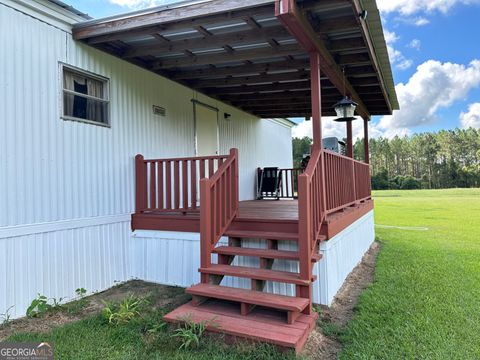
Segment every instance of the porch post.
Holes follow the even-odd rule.
[[[353,148],[352,129],[352,122],[351,120],[346,122],[347,143],[347,149],[346,153],[347,157],[353,158]]]
[[[322,148],[322,140],[321,117],[321,91],[320,58],[320,54],[316,51],[311,51],[310,54],[311,87],[311,96],[312,118],[313,149]]]
[[[364,162],[367,164],[369,164],[369,142],[368,127],[368,123],[369,119],[367,118],[365,118],[363,119],[364,123]]]

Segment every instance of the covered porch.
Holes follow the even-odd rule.
[[[370,172],[368,162],[368,125],[371,115],[391,114],[393,108],[398,107],[385,42],[375,0],[341,0],[315,1],[307,0],[213,0],[176,4],[98,21],[86,22],[75,26],[73,33],[75,39],[131,62],[260,118],[281,118],[302,117],[312,122],[313,144],[308,165],[295,173],[290,193],[299,199],[239,201],[239,163],[245,160],[235,147],[228,154],[156,159],[145,159],[141,154],[135,157],[135,212],[132,216],[132,229],[200,233],[200,283],[187,289],[194,299],[166,316],[166,321],[181,322],[187,314],[195,321],[217,320],[217,326],[209,326],[210,330],[301,350],[318,316],[313,310],[313,283],[318,280],[313,267],[322,260],[320,244],[340,233],[374,208],[370,192]],[[345,95],[357,103],[356,111],[364,123],[364,162],[353,159],[352,119],[345,122],[347,145],[346,156],[325,150],[322,143],[322,116],[334,115],[333,105]],[[293,296],[269,290],[272,283],[280,283],[293,292]],[[278,270],[277,265],[283,261],[296,262],[291,271]],[[243,286],[227,286],[229,278],[241,279]],[[242,258],[254,258],[251,262],[238,262]],[[248,179],[254,188],[255,175]]]

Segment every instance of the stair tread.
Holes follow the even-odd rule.
[[[290,347],[300,351],[306,341],[309,334],[314,327],[317,316],[316,312],[310,315],[301,314],[294,324],[289,325],[285,323],[284,316],[273,310],[260,308],[254,309],[252,313],[248,316],[243,316],[238,312],[238,307],[233,304],[219,304],[215,303],[198,306],[193,306],[190,302],[177,308],[170,313],[165,315],[164,319],[169,322],[176,323],[182,322],[188,319],[198,323],[204,320],[207,324],[207,330],[259,341],[270,343],[285,347]]]
[[[215,253],[220,254],[231,255],[248,256],[269,258],[278,259],[298,260],[299,257],[298,252],[294,251],[275,250],[269,249],[252,248],[242,247],[220,246],[212,250]]]
[[[224,235],[226,236],[244,238],[258,238],[262,239],[283,240],[290,240],[294,241],[298,240],[298,233],[275,232],[263,231],[239,230],[227,230]]]
[[[274,294],[258,291],[208,284],[197,284],[187,289],[186,291],[191,294],[200,296],[246,303],[249,304],[262,306],[289,311],[303,311],[309,304],[309,300],[305,298],[294,297]]]
[[[297,273],[273,270],[239,266],[213,264],[206,268],[200,268],[199,271],[203,273],[210,274],[231,276],[255,279],[258,280],[270,280],[272,281],[289,283],[301,285],[308,285],[312,282],[308,280],[301,279],[299,274]],[[312,281],[316,279],[315,275],[312,276]]]
[[[258,257],[273,259],[294,260],[299,260],[299,253],[295,251],[277,250],[269,249],[253,248],[245,247],[223,246],[215,247],[212,252],[219,254],[226,255],[230,255]],[[319,254],[312,254],[312,259],[315,261],[319,261],[323,255]]]

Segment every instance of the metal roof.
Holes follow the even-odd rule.
[[[260,117],[309,117],[311,113],[309,59],[308,54],[287,31],[275,16],[274,0],[207,0],[183,2],[76,24],[73,29],[74,38],[211,96],[219,99]],[[374,0],[301,0],[297,0],[297,4],[313,29],[327,49],[335,67],[344,69],[348,83],[360,102],[371,116],[389,114],[398,107],[390,64],[379,14]],[[342,96],[343,90],[329,80],[327,76],[322,77],[322,97],[323,115],[333,115],[332,105]],[[359,19],[359,11],[366,9],[369,13],[366,21]]]
[[[76,15],[84,18],[87,20],[93,19],[88,14],[84,13],[70,5],[67,4],[59,0],[46,0],[72,13]]]

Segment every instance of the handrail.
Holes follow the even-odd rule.
[[[305,280],[310,280],[312,267],[311,262],[311,257],[313,249],[315,248],[322,224],[326,214],[325,209],[324,169],[323,162],[324,158],[322,149],[314,149],[304,173],[298,176],[298,201],[299,223],[299,244],[298,244],[300,259],[300,277]]]
[[[211,252],[213,248],[238,213],[239,202],[238,179],[238,149],[231,149],[230,154],[227,159],[209,179],[205,178],[200,180],[200,197],[202,205],[200,209],[200,235],[201,257],[201,267],[208,267],[211,263]],[[202,281],[206,280],[202,278]]]
[[[224,162],[229,155],[222,155],[195,157],[185,157],[158,159],[146,159],[141,155],[135,156],[136,186],[136,213],[155,212],[182,213],[199,212],[199,182],[201,178],[211,177]]]

